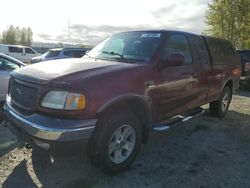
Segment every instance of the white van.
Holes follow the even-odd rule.
[[[39,54],[34,50],[30,47],[16,45],[0,44],[0,53],[2,53],[8,55],[21,61],[25,63],[29,63],[31,62],[31,58],[38,56]]]

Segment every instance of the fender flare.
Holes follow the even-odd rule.
[[[228,79],[224,81],[220,90],[219,94],[217,98],[218,101],[224,88],[229,81],[232,81],[232,89],[231,87],[232,91],[231,91],[233,94],[234,80],[232,77],[229,77]]]
[[[106,110],[110,107],[116,104],[125,102],[130,100],[134,100],[138,102],[143,105],[144,108],[147,115],[146,116],[144,121],[143,122],[144,126],[143,127],[143,143],[145,144],[148,142],[149,132],[151,128],[152,116],[152,110],[150,106],[148,104],[146,100],[143,96],[134,94],[126,94],[124,95],[120,95],[116,97],[115,97],[106,103],[97,111],[97,115],[100,114]]]
[[[103,112],[109,108],[110,107],[116,104],[131,100],[134,100],[140,103],[144,106],[144,110],[145,109],[148,116],[148,120],[151,121],[152,119],[152,112],[151,108],[148,104],[146,100],[143,96],[134,94],[123,94],[125,95],[121,95],[117,96],[106,103],[100,107],[98,111],[97,110],[97,114],[99,114]]]

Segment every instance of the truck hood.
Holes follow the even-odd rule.
[[[21,80],[39,84],[45,84],[53,80],[59,80],[63,77],[69,77],[70,75],[81,74],[85,74],[86,76],[91,75],[98,74],[101,72],[109,70],[109,71],[117,68],[121,68],[135,66],[132,64],[124,63],[111,61],[107,61],[81,58],[79,59],[74,58],[72,59],[68,59],[54,60],[46,62],[42,62],[37,64],[30,65],[12,72],[12,76],[16,78]]]

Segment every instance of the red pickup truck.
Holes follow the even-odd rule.
[[[13,133],[24,139],[30,144],[51,150],[60,146],[82,144],[84,140],[88,140],[88,155],[92,162],[108,172],[114,173],[128,168],[134,160],[142,143],[146,143],[149,130],[163,131],[169,129],[178,122],[186,121],[205,112],[200,106],[209,103],[211,112],[214,116],[223,117],[228,110],[233,92],[239,87],[240,69],[240,60],[233,46],[228,41],[217,38],[176,31],[160,30],[152,31],[136,31],[119,33],[111,36],[98,45],[81,59],[72,59],[58,60],[31,65],[13,72],[9,84],[9,90],[4,109],[7,120],[6,124]]]

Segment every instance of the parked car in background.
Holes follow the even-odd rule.
[[[31,63],[36,63],[44,61],[54,60],[56,59],[73,58],[80,58],[84,56],[87,50],[88,49],[80,48],[57,48],[55,49],[51,49],[42,55],[31,59]]]
[[[241,60],[241,74],[242,78],[241,79],[241,83],[246,85],[250,86],[250,49],[247,49],[243,50],[238,50],[236,51],[240,54]]]
[[[3,103],[5,100],[8,90],[8,85],[10,76],[10,72],[19,68],[25,66],[25,64],[18,60],[6,55],[0,53],[0,103]]]
[[[26,63],[30,63],[32,58],[38,56],[39,54],[34,50],[30,47],[25,46],[13,45],[4,44],[0,44],[0,53],[10,56],[22,62]]]
[[[32,65],[13,72],[9,84],[9,91],[4,109],[7,119],[6,125],[15,134],[34,146],[38,146],[51,151],[61,145],[63,150],[67,150],[66,143],[73,147],[79,144],[77,149],[81,150],[84,140],[88,140],[88,146],[87,153],[92,162],[107,172],[114,173],[128,168],[134,160],[142,144],[147,142],[149,130],[162,131],[168,130],[179,122],[184,122],[204,113],[204,111],[200,106],[209,103],[211,114],[220,118],[226,115],[234,92],[239,87],[240,67],[240,59],[231,43],[227,40],[177,31],[156,30],[154,31],[140,31],[126,32],[115,34],[106,39],[83,57],[79,59],[59,60]]]
[[[250,74],[250,49],[246,50],[238,50],[236,51],[240,54],[241,60],[241,70],[242,76],[249,76]]]

